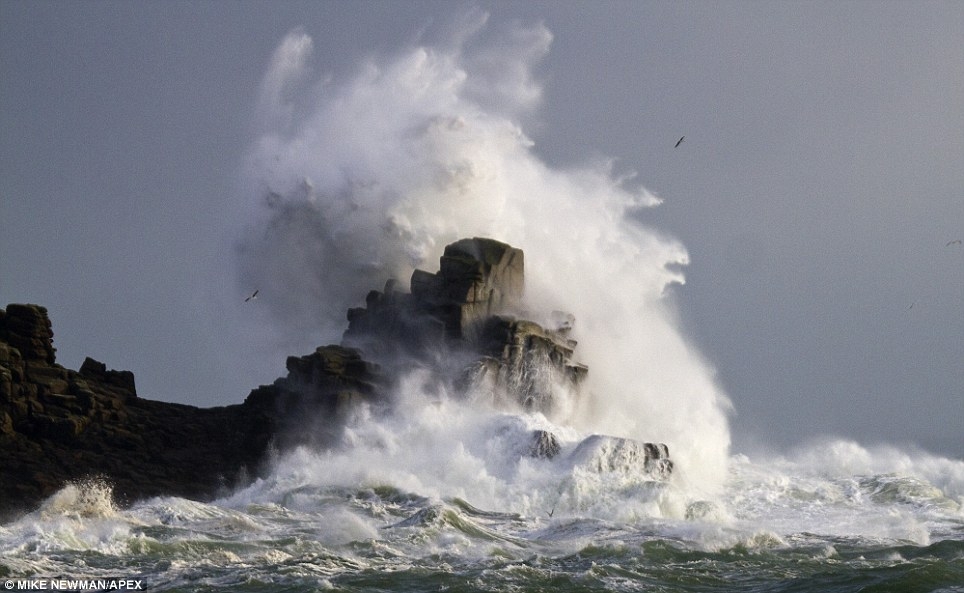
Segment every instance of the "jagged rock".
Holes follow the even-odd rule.
[[[109,388],[124,397],[136,397],[136,391],[134,374],[130,371],[126,371],[108,370],[105,364],[88,357],[86,357],[79,370],[79,374],[81,378],[99,383],[106,388]]]
[[[664,480],[669,478],[673,468],[672,462],[669,458],[668,448],[665,444],[649,443],[618,437],[599,435],[593,435],[581,441],[569,457],[569,462],[574,466],[598,473],[615,473],[644,475],[654,480]]]

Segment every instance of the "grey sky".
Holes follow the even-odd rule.
[[[543,22],[555,38],[538,72],[544,83],[543,106],[524,128],[547,163],[561,166],[609,155],[666,203],[641,215],[645,223],[680,239],[691,253],[686,285],[674,290],[684,330],[713,366],[736,409],[732,425],[737,450],[760,443],[783,447],[826,434],[873,442],[914,443],[959,457],[964,447],[964,248],[945,244],[964,235],[964,5],[958,2],[730,3],[524,3],[479,3],[491,16],[490,25]],[[239,403],[253,387],[283,374],[285,350],[258,330],[264,313],[240,305],[247,289],[237,282],[233,247],[248,215],[237,198],[241,160],[255,136],[254,116],[260,83],[275,47],[298,25],[315,40],[313,69],[339,76],[368,55],[390,53],[445,24],[459,8],[450,3],[56,3],[0,2],[0,304],[35,301],[51,310],[59,363],[76,369],[87,355],[135,373],[141,396],[204,405]]]

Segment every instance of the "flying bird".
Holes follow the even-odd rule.
[[[259,292],[259,290],[255,290],[251,295],[244,299],[244,302],[247,302],[251,300],[256,299]]]
[[[947,242],[945,246],[948,247],[952,245],[958,244],[958,245],[962,244],[962,240],[960,239],[956,240],[954,240]]]
[[[685,136],[681,136],[679,140],[676,143],[674,147],[675,148],[677,148],[683,143]]]

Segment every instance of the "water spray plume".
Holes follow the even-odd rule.
[[[488,236],[525,250],[527,261],[525,302],[532,310],[568,310],[575,315],[576,357],[590,368],[584,405],[571,421],[576,429],[668,443],[682,479],[706,486],[722,482],[728,453],[727,399],[715,383],[712,370],[680,333],[665,291],[668,285],[685,281],[679,269],[689,258],[680,242],[639,225],[639,210],[660,203],[650,191],[613,176],[610,162],[559,169],[542,162],[521,126],[537,109],[542,95],[535,69],[548,51],[552,35],[543,27],[513,28],[491,44],[480,17],[440,46],[423,45],[366,63],[345,80],[305,84],[312,43],[303,30],[292,31],[279,47],[262,86],[260,112],[264,132],[249,150],[244,173],[251,203],[257,205],[259,222],[250,227],[240,246],[243,285],[260,287],[283,332],[300,332],[305,348],[338,340],[345,327],[344,311],[391,277],[406,282],[415,266],[433,270],[445,245],[463,237]]]

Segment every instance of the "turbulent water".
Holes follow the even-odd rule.
[[[17,580],[37,577],[138,579],[152,591],[875,591],[964,591],[964,463],[925,456],[913,457],[886,450],[869,451],[846,441],[825,443],[791,458],[756,461],[740,456],[731,459],[723,489],[712,499],[694,498],[677,484],[649,482],[617,469],[607,475],[584,471],[560,458],[512,460],[508,455],[519,420],[493,415],[476,433],[455,444],[449,431],[426,458],[434,437],[423,435],[414,455],[400,449],[415,431],[363,445],[351,454],[298,451],[278,460],[272,476],[209,504],[168,497],[145,500],[121,511],[111,504],[107,485],[94,483],[68,486],[46,501],[42,508],[0,528],[0,577]],[[445,415],[433,406],[424,411],[420,427]],[[894,472],[879,473],[879,466],[901,468]]]
[[[526,306],[539,313],[558,309],[575,314],[576,359],[590,368],[582,394],[555,402],[553,418],[489,408],[483,402],[446,395],[417,373],[403,381],[391,416],[377,416],[363,408],[349,421],[341,446],[329,451],[299,450],[280,454],[265,478],[210,503],[160,497],[115,509],[107,483],[69,484],[32,513],[0,527],[0,578],[16,586],[30,578],[133,578],[158,591],[964,591],[964,461],[837,441],[818,442],[785,456],[732,456],[727,421],[730,398],[719,389],[712,369],[682,335],[665,287],[680,282],[688,255],[681,243],[640,223],[659,199],[613,172],[610,161],[560,169],[543,163],[521,126],[539,120],[540,87],[535,67],[548,50],[552,35],[540,25],[487,33],[484,15],[471,13],[438,42],[371,58],[344,79],[310,77],[311,38],[299,29],[283,39],[264,77],[257,112],[258,137],[249,151],[241,184],[249,216],[238,251],[244,293],[259,287],[259,308],[245,311],[280,338],[273,362],[339,340],[347,310],[392,276],[404,281],[416,266],[433,271],[443,246],[462,237],[485,236],[507,242],[526,252]],[[676,467],[669,482],[656,482],[630,466],[610,466],[601,474],[570,454],[591,433],[666,443]],[[536,429],[551,430],[564,446],[552,461],[519,455]],[[263,354],[238,366],[263,364]]]

